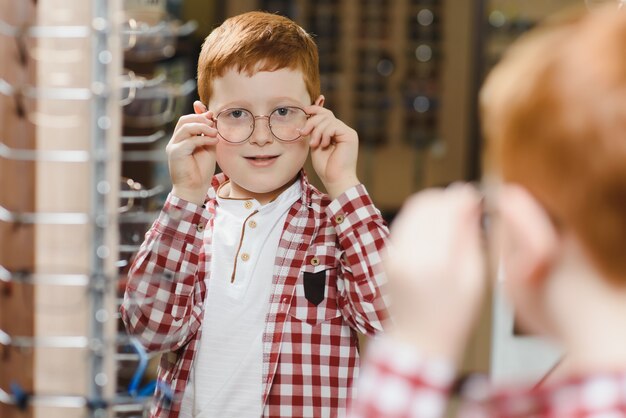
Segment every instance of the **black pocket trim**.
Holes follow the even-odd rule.
[[[305,296],[307,300],[311,303],[316,306],[320,304],[324,299],[325,288],[326,282],[326,271],[315,272],[314,273],[306,272],[303,273],[304,291]]]

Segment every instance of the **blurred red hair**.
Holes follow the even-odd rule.
[[[603,10],[574,15],[556,22],[549,22],[520,39],[509,51],[488,77],[481,91],[480,99],[483,131],[486,142],[485,171],[497,173],[504,181],[519,183],[529,190],[547,210],[557,226],[573,232],[580,240],[599,269],[608,277],[626,279],[626,12],[619,12],[614,5]]]

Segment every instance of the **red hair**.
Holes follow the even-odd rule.
[[[320,95],[319,57],[317,47],[311,36],[292,20],[276,14],[254,11],[229,18],[207,36],[203,44],[198,63],[198,88],[200,99],[204,104],[208,103],[212,93],[212,83],[214,79],[223,75],[225,71],[233,68],[251,75],[258,71],[272,71],[285,68],[302,71],[306,87],[312,102]]]
[[[485,82],[480,96],[484,134],[486,141],[486,168],[497,172],[505,181],[519,183],[531,192],[545,208],[557,225],[575,233],[597,266],[609,278],[626,278],[626,136],[626,13],[618,12],[614,6],[601,11],[581,14],[534,30],[512,47]]]

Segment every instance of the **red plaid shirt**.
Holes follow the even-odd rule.
[[[542,418],[613,418],[626,417],[626,372],[616,372],[569,378],[558,383],[535,388],[491,388],[485,378],[469,379],[463,387],[457,416],[463,418],[521,418],[525,417]],[[368,357],[363,368],[363,373],[358,383],[359,392],[350,409],[350,418],[437,418],[445,416],[454,376],[452,365],[420,358],[414,349],[386,342],[378,342],[368,349]]]
[[[357,330],[370,336],[378,332],[387,313],[381,287],[385,284],[380,254],[387,241],[389,231],[362,184],[350,189],[333,201],[313,187],[301,173],[302,196],[289,210],[276,255],[273,283],[264,335],[263,382],[264,417],[309,417],[334,416],[343,412],[353,394],[352,384],[358,375],[359,362]],[[204,208],[170,196],[159,217],[154,223],[133,263],[122,309],[122,317],[129,333],[137,337],[149,351],[165,351],[161,358],[158,378],[166,387],[157,387],[152,417],[179,417],[181,399],[188,381],[201,334],[206,287],[205,277],[210,277],[211,243],[216,191],[227,179],[221,174],[215,176]],[[173,392],[173,402],[167,402],[168,387]]]

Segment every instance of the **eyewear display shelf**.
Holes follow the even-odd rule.
[[[126,342],[116,329],[117,303],[114,291],[117,280],[117,228],[119,168],[121,53],[119,36],[121,4],[116,0],[20,0],[0,0],[0,55],[3,63],[0,76],[0,414],[3,418],[24,417],[61,418],[111,416],[117,410],[127,408],[144,409],[137,399],[117,393],[115,383],[117,346]]]

